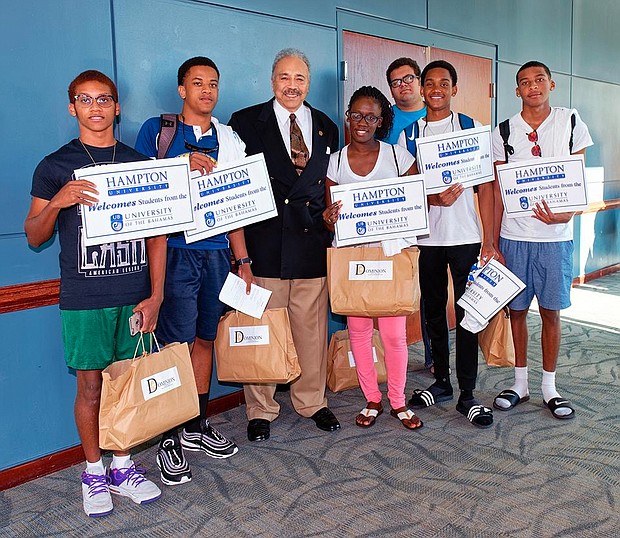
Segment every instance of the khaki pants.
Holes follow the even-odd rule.
[[[273,292],[267,308],[287,307],[291,324],[292,334],[302,372],[300,377],[291,383],[290,392],[293,407],[301,416],[309,417],[328,403],[325,396],[327,360],[327,328],[328,298],[326,278],[300,279],[287,280],[256,277],[257,284]],[[271,421],[278,417],[280,406],[274,399],[276,384],[245,384],[244,390],[248,420],[261,418]]]

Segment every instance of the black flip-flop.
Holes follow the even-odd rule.
[[[557,419],[565,420],[574,418],[575,414],[575,410],[569,401],[560,397],[556,397],[546,402],[543,401],[548,408],[551,412],[553,416]],[[571,410],[570,414],[562,415],[555,412],[560,408],[566,408]]]
[[[503,411],[508,411],[514,408],[520,403],[528,401],[530,398],[529,394],[522,397],[520,397],[518,393],[510,389],[506,389],[501,392],[495,398],[493,403],[493,407],[498,410]],[[502,407],[497,404],[496,401],[499,398],[504,399],[510,403],[510,407]]]
[[[459,400],[455,409],[465,416],[474,425],[481,428],[489,428],[493,423],[493,414],[491,409],[479,403],[479,401],[475,399],[469,400]]]

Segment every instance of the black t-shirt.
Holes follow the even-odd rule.
[[[145,240],[141,239],[116,242],[87,247],[82,244],[81,204],[60,210],[57,221],[60,249],[59,261],[61,274],[60,295],[60,308],[64,310],[87,310],[137,304],[151,294],[149,271]],[[31,195],[49,201],[69,181],[74,179],[74,170],[93,166],[92,160],[77,138],[41,160],[34,173]],[[118,142],[113,162],[129,162],[147,160],[147,158],[126,145]],[[114,151],[114,147],[100,148],[86,145],[88,150],[98,165],[111,163]]]

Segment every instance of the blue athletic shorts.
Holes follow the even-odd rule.
[[[549,242],[537,242],[517,241],[500,238],[500,250],[504,256],[508,268],[526,284],[526,288],[509,304],[510,308],[516,310],[525,310],[529,307],[535,295],[539,305],[547,310],[560,310],[570,307],[570,291],[572,283],[572,267],[573,241]]]
[[[229,249],[199,250],[167,247],[167,265],[164,298],[160,311],[158,324],[156,332],[157,338],[166,343],[177,342],[193,342],[196,337],[206,340],[215,340],[218,322],[227,307],[217,299],[231,267],[230,253]]]

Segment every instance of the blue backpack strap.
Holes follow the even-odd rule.
[[[165,158],[172,144],[177,133],[178,117],[176,114],[162,114],[160,117],[160,128],[158,138],[158,149],[157,158],[160,159]]]
[[[407,149],[413,156],[416,156],[416,141],[419,136],[419,128],[418,123],[417,121],[407,126],[404,130]]]
[[[458,119],[461,129],[461,130],[470,129],[474,128],[474,119],[464,114],[459,112],[458,115]]]

